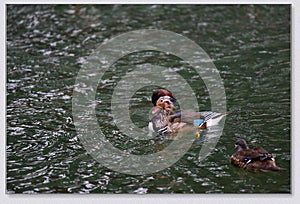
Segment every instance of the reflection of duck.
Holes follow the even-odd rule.
[[[282,171],[286,169],[284,169],[276,166],[275,160],[275,156],[273,154],[269,153],[264,149],[259,147],[252,148],[250,149],[246,143],[246,141],[242,139],[239,139],[235,144],[236,153],[231,156],[231,164],[234,164],[233,165],[247,170],[254,171],[258,170],[267,172],[270,171]]]
[[[175,107],[174,102],[176,102],[176,99],[171,92],[164,89],[159,89],[161,90],[154,91],[152,95],[152,101],[154,108],[152,112],[153,116],[149,124],[149,129],[153,131],[161,133],[170,132],[175,132],[186,124],[190,124],[203,129],[218,124],[223,117],[229,113],[227,112],[223,113],[219,113],[210,111],[201,112],[197,112],[190,110],[183,110],[175,112],[174,109]],[[176,130],[172,129],[171,123]],[[166,127],[169,126],[169,128]]]

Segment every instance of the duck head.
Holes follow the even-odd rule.
[[[171,112],[172,110],[173,112],[174,107],[175,107],[172,101],[171,102],[172,98],[169,96],[163,96],[161,97],[157,100],[156,105],[157,106],[164,109],[166,112],[167,113]]]
[[[234,145],[236,151],[242,150],[249,149],[249,148],[245,140],[244,139],[240,139],[235,143],[235,147]]]
[[[152,95],[152,103],[155,107],[157,104],[157,102],[159,98],[164,96],[168,96],[170,97],[170,101],[173,103],[177,101],[176,100],[172,93],[169,91],[164,89],[161,89],[154,91]]]

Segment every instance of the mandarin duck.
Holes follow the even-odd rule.
[[[230,113],[228,112],[220,113],[209,111],[200,112],[196,112],[192,110],[184,110],[174,111],[176,99],[170,91],[164,89],[160,89],[153,92],[152,97],[152,103],[154,107],[152,114],[157,113],[153,117],[149,123],[149,129],[152,131],[162,133],[166,132],[170,132],[170,130],[167,130],[167,123],[175,123],[181,127],[185,124],[190,124],[202,129],[216,125],[220,122],[223,117]],[[156,112],[162,109],[166,111]],[[155,124],[161,124],[159,125],[153,125]]]

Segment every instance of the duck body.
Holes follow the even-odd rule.
[[[153,132],[157,132],[161,134],[164,133],[178,132],[179,128],[183,127],[185,124],[175,119],[177,115],[172,113],[174,113],[174,105],[170,96],[161,96],[156,102],[156,106],[153,108],[151,121],[150,121],[148,126],[149,130]]]
[[[275,155],[268,152],[264,149],[260,147],[250,148],[248,146],[245,141],[246,140],[239,139],[235,144],[235,146],[236,152],[232,155],[230,160],[232,165],[237,166],[237,167],[251,171],[261,171],[268,172],[277,171],[281,171],[286,170],[283,168],[279,168],[281,167],[276,166],[275,157]]]
[[[151,121],[149,123],[148,127],[150,131],[155,132],[162,133],[160,134],[165,133],[169,131],[168,128],[168,116],[164,109],[156,106],[153,110],[152,113],[153,115]]]
[[[219,123],[224,117],[225,116],[229,114],[229,112],[219,113],[210,111],[196,112],[192,110],[185,110],[181,111],[177,111],[175,116],[174,114],[174,119],[179,119],[183,122],[187,123],[188,124],[192,124],[202,129],[203,129],[214,126],[219,124]]]

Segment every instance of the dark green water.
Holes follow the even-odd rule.
[[[7,114],[6,155],[7,165],[6,193],[291,193],[291,147],[290,86],[291,75],[290,50],[290,5],[209,5],[171,5],[156,5],[98,6],[88,5],[82,6],[56,5],[7,5]],[[226,119],[224,131],[214,150],[203,162],[198,162],[198,154],[206,137],[196,140],[188,152],[174,165],[159,172],[148,175],[132,176],[112,171],[96,161],[87,153],[77,136],[72,118],[72,97],[76,76],[87,56],[105,40],[128,31],[147,28],[169,30],[186,36],[201,46],[213,60],[224,82],[227,100],[227,109],[233,111]],[[194,77],[189,67],[175,57],[162,53],[148,51],[132,54],[121,59],[107,72],[99,85],[96,99],[99,103],[96,108],[99,125],[113,144],[120,149],[129,149],[135,153],[144,154],[155,150],[150,147],[164,148],[170,141],[162,139],[152,141],[141,144],[119,133],[112,123],[110,112],[110,99],[114,87],[123,75],[135,65],[152,64],[177,68],[182,75],[188,79],[197,96],[199,107],[203,110],[210,110],[210,99],[205,86],[198,77]],[[230,155],[234,152],[233,145],[237,138],[244,138],[252,146],[261,146],[276,154],[278,166],[289,169],[281,173],[246,172],[230,165],[229,161]],[[138,126],[145,127],[151,105],[150,98],[153,87],[145,87],[135,94],[131,104],[132,121]]]

